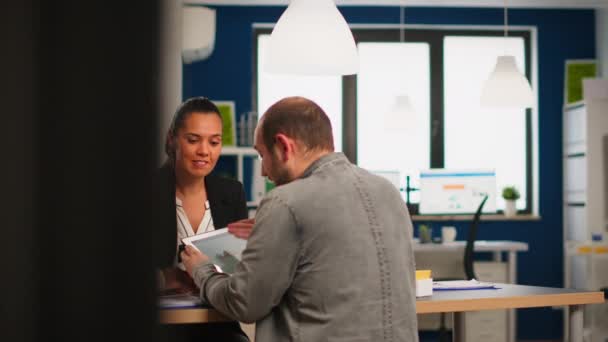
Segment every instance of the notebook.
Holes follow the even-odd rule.
[[[499,289],[495,284],[487,282],[481,282],[474,279],[469,280],[442,281],[433,282],[433,290],[437,291],[446,290],[467,290],[490,289]]]

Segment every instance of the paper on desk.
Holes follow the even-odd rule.
[[[446,290],[463,290],[486,289],[497,289],[496,285],[492,283],[486,282],[481,282],[474,279],[469,280],[442,281],[433,282],[433,290],[439,290],[437,291]]]
[[[202,303],[199,297],[189,294],[176,294],[174,295],[168,295],[159,297],[158,304],[160,308],[179,308],[194,307],[201,306]]]

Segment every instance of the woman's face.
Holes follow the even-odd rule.
[[[216,164],[221,151],[222,141],[222,123],[220,118],[216,113],[194,112],[187,115],[182,127],[178,129],[174,138],[175,148],[175,164],[176,168],[181,170],[193,177],[203,177],[207,175],[212,171]]]

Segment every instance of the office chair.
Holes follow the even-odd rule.
[[[478,226],[483,208],[489,196],[485,195],[475,213],[469,229],[463,257],[463,263],[466,280],[476,279],[474,268],[474,246],[477,234]],[[446,326],[446,313],[441,313],[440,316],[439,339],[440,342],[447,342],[451,340],[448,337],[448,332]],[[458,279],[448,278],[438,279],[438,281],[455,280],[460,280]]]

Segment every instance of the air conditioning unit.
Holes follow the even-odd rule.
[[[191,63],[205,59],[209,57],[213,51],[215,42],[216,20],[216,11],[207,7],[197,6],[184,6],[182,9],[183,32],[182,37],[182,58],[184,63]]]

